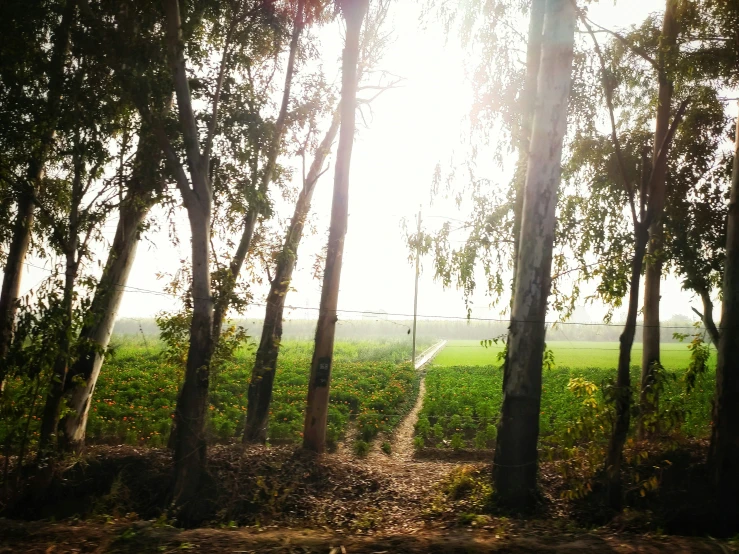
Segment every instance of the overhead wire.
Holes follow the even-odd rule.
[[[495,318],[468,316],[459,316],[436,314],[416,314],[416,318],[461,321],[475,321],[512,324],[512,320],[508,318]],[[409,313],[347,309],[337,309],[336,313],[364,315],[404,317],[413,318],[415,314]],[[589,327],[593,326],[604,327],[623,327],[624,323],[609,323],[558,321],[544,321],[544,325],[557,326],[565,325]],[[113,285],[127,292],[155,295],[165,297],[178,298],[177,294],[120,284]],[[636,327],[657,327],[663,329],[687,329],[693,326],[689,324],[683,325],[647,325],[637,322]],[[299,310],[320,311],[320,307],[310,306],[301,306],[285,305],[284,308],[290,310]],[[541,320],[516,320],[515,324],[541,324]],[[51,269],[24,262],[27,266],[53,273]],[[267,307],[267,303],[251,302],[251,306]],[[192,299],[201,299],[196,296]]]

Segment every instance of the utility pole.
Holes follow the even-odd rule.
[[[412,360],[414,369],[416,365],[416,343],[417,321],[417,306],[418,298],[419,276],[419,268],[421,244],[421,208],[419,207],[417,222],[416,250],[415,269],[415,280],[414,303],[413,319],[412,346]]]

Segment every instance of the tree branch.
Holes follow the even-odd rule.
[[[611,136],[616,155],[623,186],[628,195],[633,222],[636,225],[639,220],[636,210],[635,203],[635,195],[634,188],[629,181],[624,162],[620,142],[618,136],[613,104],[611,84],[603,55],[600,46],[586,17],[581,13],[580,18],[588,31],[594,44],[595,50],[601,66],[603,84],[611,125]]]
[[[687,97],[681,104],[675,114],[673,121],[668,130],[660,147],[653,166],[649,182],[650,197],[654,184],[655,174],[666,165],[668,152],[677,129],[679,125],[682,121],[683,117],[691,98]],[[647,210],[646,219],[647,225],[651,225],[651,222],[654,217],[654,206],[650,205]]]
[[[162,0],[165,13],[167,46],[169,51],[169,61],[173,76],[178,108],[179,118],[182,128],[184,143],[191,175],[198,175],[208,169],[201,166],[202,160],[199,144],[199,135],[193,109],[184,54],[184,46],[181,34],[181,21],[178,0]],[[203,179],[193,178],[193,187],[197,186]],[[197,195],[207,194],[207,191],[193,190]]]
[[[189,205],[195,200],[194,193],[180,161],[161,122],[149,117],[148,122],[158,143],[167,163],[175,178],[175,181],[182,196],[186,208]]]
[[[222,87],[225,76],[229,53],[230,46],[237,19],[233,17],[226,36],[222,55],[212,104],[211,119],[205,144],[203,159],[208,166],[210,163],[210,157],[214,138],[217,127],[218,110]]]
[[[584,24],[589,28],[588,22],[599,29],[601,31],[611,35],[633,52],[649,63],[658,71],[661,71],[657,61],[651,57],[645,49],[634,44],[618,33],[597,24],[591,20],[581,11],[580,17]]]

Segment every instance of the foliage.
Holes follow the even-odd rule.
[[[163,356],[168,363],[185,367],[189,346],[189,338],[192,315],[192,310],[186,309],[179,312],[164,312],[157,315],[156,322],[160,329],[160,338],[165,346]],[[232,360],[237,350],[247,343],[250,337],[244,327],[232,325],[228,325],[221,333],[218,343],[214,346],[214,351],[211,361],[211,372],[216,373]]]
[[[414,447],[465,448],[493,448],[502,396],[502,369],[491,365],[469,366],[444,366],[435,364],[426,375],[426,393],[415,431]],[[593,446],[592,456],[602,455],[613,417],[609,395],[613,373],[611,361],[593,356],[590,362],[601,362],[599,367],[568,367],[568,355],[559,353],[560,365],[544,373],[540,420],[540,440],[543,445],[556,445],[572,449],[564,458]],[[708,364],[705,372],[697,375],[694,385],[686,390],[686,381],[683,376],[688,360],[684,354],[677,365],[660,371],[652,389],[660,397],[660,407],[652,423],[663,434],[678,431],[690,437],[707,437],[710,433],[710,417],[713,371]],[[639,370],[633,365],[631,378],[638,382]],[[595,456],[587,462],[593,464],[593,472],[597,467]],[[465,359],[459,356],[456,361],[463,364]]]
[[[687,345],[690,352],[690,362],[684,376],[686,391],[689,393],[694,390],[698,381],[701,376],[705,375],[709,368],[708,364],[711,354],[710,344],[705,342],[705,332],[698,331],[692,337],[692,341]],[[675,333],[675,338],[682,340],[690,338],[687,334]]]
[[[74,303],[71,322],[62,303],[63,282],[59,276],[54,275],[42,283],[35,293],[31,293],[20,303],[13,343],[6,359],[7,391],[0,396],[0,413],[2,417],[0,428],[0,443],[6,451],[19,454],[21,458],[36,444],[38,437],[38,426],[43,403],[53,379],[53,369],[61,350],[60,341],[66,336],[70,342],[69,361],[75,361],[81,347],[87,347],[76,338],[88,312],[89,298],[84,296]]]
[[[472,466],[458,466],[451,471],[435,486],[435,493],[432,497],[430,506],[427,510],[427,515],[441,515],[448,511],[453,504],[461,513],[459,517],[462,524],[470,524],[474,525],[481,520],[478,514],[489,510],[491,500],[492,488],[488,473]]]
[[[166,445],[184,365],[172,359],[167,343],[144,345],[131,342],[118,345],[99,379],[92,405],[86,439],[91,443],[122,443],[158,446]],[[372,342],[337,342],[329,412],[329,436],[333,445],[344,435],[351,421],[355,421],[360,430],[360,440],[371,441],[379,432],[390,433],[413,403],[417,388],[418,374],[406,363],[397,364],[391,361],[365,361],[361,358],[379,358],[382,352],[411,354],[409,344],[381,345],[378,353],[372,353]],[[310,357],[309,343],[285,341],[278,364],[270,419],[269,440],[273,442],[296,442],[300,440]],[[247,385],[253,362],[253,349],[242,346],[222,365],[213,384],[208,410],[207,430],[211,440],[228,441],[240,433],[244,423]],[[6,397],[26,422],[30,382],[15,377],[8,384]],[[38,419],[31,414],[30,429],[31,435],[38,430]],[[11,431],[5,418],[0,425],[1,438]]]
[[[370,449],[370,444],[362,440],[357,440],[354,444],[354,452],[357,456],[361,457],[365,457],[369,453]]]

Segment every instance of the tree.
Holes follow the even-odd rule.
[[[130,111],[119,95],[108,65],[93,54],[97,41],[93,31],[84,24],[87,9],[81,9],[77,19],[81,22],[70,31],[69,51],[70,64],[63,89],[54,143],[47,153],[49,165],[54,171],[54,177],[44,177],[43,185],[34,196],[34,204],[38,210],[39,240],[46,234],[49,247],[65,259],[64,277],[58,311],[61,332],[53,347],[56,357],[46,398],[39,436],[38,460],[50,458],[55,446],[64,390],[68,382],[70,365],[76,360],[77,326],[75,311],[84,308],[87,296],[79,289],[89,284],[83,277],[84,264],[91,256],[91,244],[100,238],[100,227],[112,209],[116,180],[104,178],[104,169],[113,162],[112,145],[115,136],[126,133],[125,129]]]
[[[310,209],[312,195],[318,179],[325,171],[323,167],[340,127],[340,113],[337,109],[332,115],[331,123],[315,153],[308,174],[303,179],[303,187],[297,200],[293,216],[287,229],[282,247],[278,254],[274,272],[270,277],[270,286],[261,337],[250,381],[244,442],[264,442],[267,437],[268,416],[282,333],[282,318],[286,297],[288,293],[306,218]],[[390,3],[386,0],[380,0],[373,5],[366,17],[361,38],[357,77],[359,83],[372,74],[373,70],[385,50],[387,38],[382,31]],[[359,108],[367,106],[382,93],[396,86],[400,79],[396,78],[386,82],[384,73],[380,72],[379,83],[365,86],[374,92],[371,98],[357,100]],[[327,109],[333,103],[322,97],[319,102],[325,104]]]
[[[498,502],[515,509],[524,509],[531,506],[535,497],[537,466],[537,452],[542,362],[546,326],[545,321],[549,291],[557,196],[560,179],[562,146],[567,126],[567,112],[571,83],[576,8],[570,0],[549,0],[545,11],[536,104],[534,113],[524,195],[515,288],[508,339],[503,389],[503,402],[493,469],[494,489]]]
[[[512,269],[510,291],[514,289],[523,194],[539,66],[545,0],[536,0],[523,4],[506,0],[466,2],[462,4],[430,1],[430,11],[436,10],[448,33],[456,23],[462,45],[480,47],[480,59],[472,70],[475,99],[470,111],[470,141],[478,137],[484,143],[493,142],[498,163],[505,149],[517,149],[518,158],[512,180],[505,184],[492,183],[478,175],[473,162],[479,153],[476,145],[470,145],[470,161],[463,167],[469,178],[460,179],[456,168],[452,168],[446,179],[447,184],[465,179],[461,190],[448,190],[448,194],[471,199],[472,207],[463,227],[446,223],[432,238],[434,256],[435,276],[446,286],[451,286],[454,277],[467,302],[478,286],[475,268],[481,266],[487,279],[486,292],[497,302],[508,289],[503,282],[504,273]],[[450,232],[468,229],[468,235],[461,247],[454,247],[449,239]],[[441,167],[437,166],[431,195],[443,194]],[[521,63],[518,49],[510,45],[526,43],[526,63]],[[522,15],[527,15],[529,23],[527,36],[520,33]]]
[[[247,8],[240,2],[226,6],[228,24],[205,140],[201,147],[200,133],[193,104],[185,57],[185,47],[179,3],[175,0],[163,0],[167,52],[177,103],[178,121],[184,147],[189,177],[161,121],[146,110],[142,116],[151,123],[182,197],[190,225],[191,235],[192,292],[193,306],[188,353],[184,381],[178,395],[174,421],[174,480],[173,501],[185,521],[191,517],[206,463],[206,442],[204,431],[209,382],[209,370],[213,349],[213,300],[211,295],[210,248],[212,197],[212,185],[210,179],[211,154],[218,121],[218,111],[222,86],[229,67],[229,50],[238,19],[245,16],[240,11]]]
[[[274,274],[270,281],[270,289],[267,297],[265,314],[260,341],[256,354],[248,391],[247,414],[243,438],[245,442],[265,442],[267,437],[267,427],[272,390],[282,334],[282,322],[286,296],[289,290],[293,272],[297,259],[297,254],[316,184],[323,173],[325,161],[328,156],[339,129],[339,117],[337,112],[332,119],[330,126],[316,151],[308,173],[304,178],[303,186],[295,206],[294,213],[285,236],[282,248],[278,256]]]
[[[87,420],[94,390],[110,340],[120,304],[133,263],[145,220],[151,208],[160,197],[163,180],[160,170],[161,154],[154,138],[147,128],[143,127],[140,132],[135,159],[126,187],[127,192],[119,207],[119,218],[114,239],[79,336],[77,350],[77,357],[69,371],[64,390],[68,410],[58,425],[59,447],[69,451],[79,451],[84,443]]]
[[[708,85],[696,87],[691,94],[694,99],[674,140],[673,153],[670,157],[667,178],[667,201],[663,220],[664,230],[664,261],[682,280],[683,288],[695,293],[702,305],[701,310],[693,309],[699,316],[712,343],[717,347],[719,340],[719,328],[713,317],[715,292],[721,289],[725,256],[727,208],[727,197],[731,181],[731,160],[724,147],[727,131],[729,126],[723,103],[714,87]]]
[[[296,5],[292,31],[289,44],[287,64],[285,72],[285,80],[280,108],[265,153],[266,159],[258,180],[259,184],[249,203],[249,207],[244,217],[242,231],[239,243],[229,265],[224,290],[220,292],[215,307],[213,326],[214,342],[218,342],[234,285],[239,276],[251,246],[257,222],[259,216],[268,212],[267,196],[270,183],[273,181],[277,167],[277,162],[281,149],[287,125],[288,109],[291,101],[292,87],[301,35],[305,26],[307,17],[306,8],[306,0],[298,0]]]
[[[663,25],[658,44],[658,54],[655,65],[658,79],[656,122],[652,155],[653,159],[653,167],[661,169],[653,177],[650,192],[650,203],[653,207],[653,219],[650,223],[648,253],[644,282],[644,317],[640,404],[643,417],[655,410],[657,401],[655,394],[648,394],[655,379],[655,370],[660,364],[660,288],[663,264],[663,231],[662,214],[664,209],[667,186],[667,164],[657,164],[656,160],[669,128],[669,120],[672,112],[673,74],[677,54],[676,45],[679,32],[679,0],[667,0],[663,20]],[[641,423],[645,418],[640,416],[640,434],[644,434],[645,429]]]
[[[342,62],[341,119],[335,169],[334,188],[328,245],[313,357],[311,363],[304,431],[304,448],[318,452],[325,451],[330,378],[337,313],[339,287],[344,241],[347,226],[349,178],[351,157],[354,137],[357,87],[357,69],[359,58],[360,32],[369,4],[369,0],[340,0],[338,4],[346,24],[346,34]]]
[[[724,272],[722,317],[716,369],[716,392],[713,411],[710,453],[710,461],[713,465],[717,497],[717,506],[723,534],[729,534],[735,532],[739,515],[739,477],[736,471],[736,461],[739,457],[739,342],[736,338],[739,327],[739,217],[737,211],[739,204],[739,124],[737,124],[726,242],[726,258]]]
[[[2,288],[0,292],[0,359],[4,359],[9,350],[18,303],[23,263],[29,247],[34,222],[36,197],[41,191],[44,170],[57,128],[64,85],[70,37],[77,13],[77,0],[68,0],[60,4],[53,4],[45,10],[33,10],[29,15],[26,2],[11,2],[4,4],[2,18],[5,23],[15,25],[18,21],[26,24],[3,32],[4,66],[2,81],[9,86],[3,87],[5,114],[9,119],[3,127],[7,129],[17,129],[16,138],[24,142],[19,149],[25,156],[18,173],[12,176],[12,189],[16,198],[16,213],[5,263]],[[45,30],[52,29],[51,49],[47,48]],[[4,381],[5,364],[0,369],[0,382]],[[38,87],[28,86],[31,81],[38,83]],[[32,125],[23,125],[30,120]]]
[[[580,147],[586,159],[595,160],[592,192],[597,192],[595,185],[601,187],[611,206],[619,206],[613,199],[625,199],[631,217],[633,254],[629,262],[630,274],[627,286],[622,282],[618,289],[613,290],[612,283],[601,287],[601,294],[619,298],[628,290],[628,305],[625,325],[619,340],[619,353],[616,380],[610,391],[611,397],[615,404],[615,417],[606,457],[605,471],[610,505],[616,509],[620,508],[622,500],[621,469],[623,450],[629,430],[632,398],[630,376],[631,351],[636,331],[639,295],[638,291],[649,237],[649,228],[657,213],[663,209],[664,195],[659,191],[661,177],[665,175],[669,151],[678,126],[682,119],[688,104],[689,97],[683,100],[666,132],[653,163],[647,162],[646,133],[632,132],[627,138],[626,148],[622,147],[614,107],[614,94],[617,82],[615,71],[607,66],[604,54],[587,19],[583,17],[583,22],[591,36],[600,66],[603,91],[611,127],[610,144],[606,147],[606,139],[591,141],[581,139]],[[616,242],[622,249],[628,242],[624,237]],[[572,158],[580,159],[577,153]],[[593,194],[597,199],[601,194]]]

